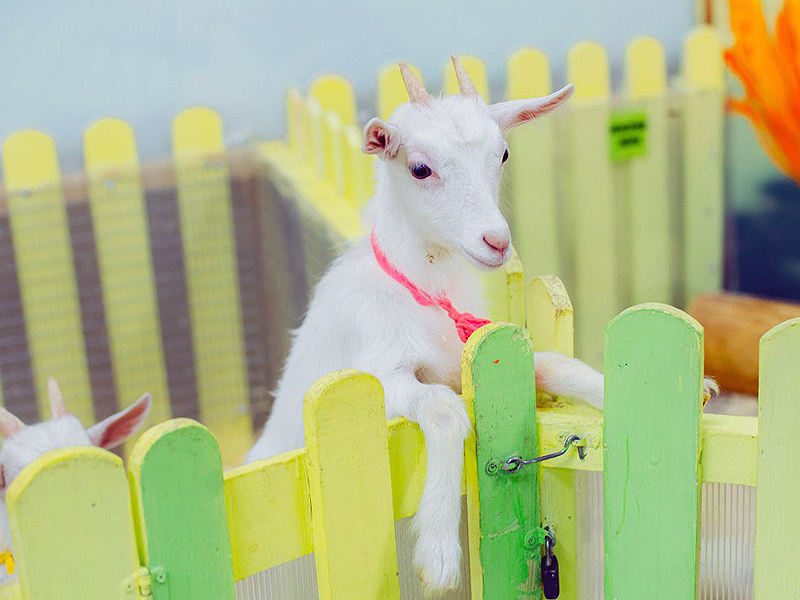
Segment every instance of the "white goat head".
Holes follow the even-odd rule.
[[[498,207],[499,185],[503,165],[510,156],[502,134],[509,129],[552,111],[572,96],[573,86],[569,85],[547,97],[502,102],[486,106],[456,56],[452,58],[461,93],[455,96],[432,98],[407,66],[401,63],[401,71],[411,101],[400,106],[386,123],[377,118],[370,120],[364,128],[363,150],[382,159],[378,179],[379,185],[396,199],[408,217],[428,239],[434,240],[446,250],[461,253],[476,267],[486,269],[498,268],[509,258],[510,235],[508,226]]]
[[[0,433],[4,437],[0,453],[0,498],[4,498],[8,486],[26,466],[48,451],[73,446],[96,446],[108,449],[116,447],[141,427],[149,414],[152,404],[152,400],[149,394],[145,394],[129,407],[86,429],[76,417],[68,412],[58,385],[51,377],[48,382],[51,419],[34,425],[25,425],[21,420],[4,408],[0,408]]]

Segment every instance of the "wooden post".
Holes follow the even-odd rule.
[[[119,119],[105,118],[96,122],[84,132],[84,160],[89,182],[89,195],[113,369],[119,404],[125,406],[146,391],[151,393],[154,403],[147,426],[162,422],[171,416],[170,403],[157,302],[146,207],[141,184],[135,138],[131,125]],[[130,439],[125,448],[132,448],[134,441]]]
[[[575,473],[572,469],[560,468],[542,468],[540,476],[542,523],[553,527],[557,540],[556,554],[559,562],[561,586],[559,600],[578,600],[579,582],[577,567],[578,548],[577,531],[577,513],[575,490]],[[573,316],[572,307],[567,291],[560,280],[555,275],[535,278],[527,287],[527,301],[528,329],[532,338],[535,351],[557,351],[567,356],[573,356]],[[541,414],[555,408],[546,406],[539,410]]]
[[[722,285],[723,268],[724,150],[724,88],[722,51],[718,37],[711,27],[703,26],[696,29],[685,41],[683,73],[685,92],[682,111],[683,121],[683,211],[684,217],[683,260],[684,296],[680,301],[685,302],[701,293],[718,291]]]
[[[236,247],[230,193],[228,168],[225,159],[221,117],[215,112],[205,107],[194,107],[181,112],[173,121],[173,146],[184,258],[200,410],[203,422],[213,430],[220,440],[226,465],[240,464],[252,442],[252,427],[249,416],[249,386],[243,336]]]
[[[46,454],[24,469],[9,487],[6,497],[22,598],[26,600],[106,600],[110,599],[135,600],[139,598],[137,573],[139,568],[130,504],[129,490],[121,459],[106,451],[89,447],[60,449]]]
[[[581,42],[570,51],[568,57],[569,80],[575,84],[575,96],[570,102],[570,123],[569,142],[572,153],[571,161],[570,238],[574,240],[572,251],[574,266],[572,295],[578,308],[576,316],[576,354],[594,366],[601,366],[603,353],[602,338],[605,325],[619,310],[616,216],[613,194],[612,171],[608,146],[608,132],[610,113],[610,91],[608,59],[604,48],[592,42]]]
[[[553,273],[563,273],[563,258],[560,248],[561,240],[558,213],[558,201],[556,191],[556,122],[552,115],[540,120],[514,129],[508,133],[509,159],[505,167],[510,186],[509,203],[511,211],[510,218],[515,248],[519,254],[525,271],[530,274]],[[514,53],[507,63],[507,100],[513,100],[548,95],[552,90],[548,59],[543,52],[530,48],[524,48]]]
[[[379,381],[372,376],[354,371],[341,371],[322,378],[309,391],[305,399],[304,412],[307,459],[315,556],[320,600],[372,600],[376,599],[399,600],[400,596],[392,502],[386,417],[382,388]]]
[[[217,600],[234,600],[231,550],[223,486],[222,465],[219,447],[208,429],[190,419],[175,419],[154,427],[143,434],[135,446],[130,458],[129,475],[135,498],[135,511],[141,561],[150,570],[153,600],[195,600],[199,598],[213,598]]]
[[[700,494],[700,427],[703,372],[702,329],[691,317],[668,305],[646,304],[626,310],[613,320],[607,328],[605,364],[604,491],[605,598],[647,598],[651,600],[693,599],[697,597]]]
[[[800,378],[797,367],[800,356],[800,317],[779,324],[764,335],[760,344],[760,359],[758,417],[758,450],[754,571],[754,600],[788,600],[797,598],[800,585],[800,520],[797,515],[797,499],[800,492],[800,437],[800,414],[795,403],[800,395]]]
[[[672,271],[674,235],[671,219],[672,206],[669,195],[668,169],[669,165],[668,141],[668,101],[666,87],[666,66],[664,50],[660,42],[651,37],[638,37],[626,49],[626,90],[633,107],[646,113],[646,155],[630,159],[626,191],[628,195],[626,226],[624,231],[627,247],[620,254],[627,257],[629,264],[627,274],[631,296],[626,303],[635,304],[654,301],[668,303],[673,301],[672,291],[673,275]]]
[[[47,377],[52,376],[58,381],[72,412],[86,424],[95,420],[83,334],[81,309],[78,294],[68,220],[61,187],[61,178],[55,144],[50,136],[36,130],[23,130],[8,136],[1,147],[5,190],[8,195],[8,208],[25,323],[36,386],[39,414],[43,419],[48,413]]]
[[[473,600],[507,598],[536,599],[541,592],[540,569],[540,547],[535,534],[540,524],[538,466],[530,465],[513,474],[486,468],[493,461],[504,461],[512,456],[535,457],[538,450],[536,420],[536,394],[532,344],[526,332],[518,326],[494,324],[485,327],[468,341],[464,354],[463,387],[465,397],[474,397],[476,460],[473,464],[476,469],[480,499],[479,523],[480,565],[473,556],[471,567],[474,577],[481,580],[472,586]]]

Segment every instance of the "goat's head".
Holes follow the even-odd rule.
[[[96,446],[108,449],[116,447],[141,427],[150,412],[152,401],[149,394],[145,394],[129,407],[86,429],[76,417],[68,412],[58,385],[51,377],[48,383],[51,419],[34,425],[27,425],[5,408],[0,408],[0,433],[4,437],[0,453],[0,498],[4,498],[8,486],[26,466],[48,451],[73,446]]]
[[[411,101],[400,106],[386,123],[375,117],[364,128],[363,152],[377,155],[383,160],[382,177],[388,177],[395,197],[401,202],[405,213],[428,240],[450,250],[460,252],[475,266],[486,269],[497,268],[510,257],[510,234],[508,226],[498,206],[499,186],[503,165],[510,156],[503,134],[509,129],[550,112],[570,97],[574,88],[570,85],[547,97],[510,101],[486,106],[457,57],[452,57],[461,93],[455,96],[432,98],[405,64],[399,65]]]

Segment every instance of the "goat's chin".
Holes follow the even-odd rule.
[[[505,264],[510,256],[510,252],[506,253],[503,258],[499,259],[491,257],[486,257],[470,251],[462,246],[461,250],[468,262],[480,270],[487,271],[495,270]]]

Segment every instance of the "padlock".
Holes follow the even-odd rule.
[[[560,585],[558,561],[553,551],[553,541],[549,534],[545,539],[545,553],[541,560],[541,576],[543,593],[544,599],[551,600],[557,599],[560,593]]]

